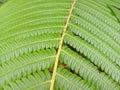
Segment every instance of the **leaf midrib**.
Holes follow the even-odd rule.
[[[55,79],[57,72],[57,68],[60,55],[60,54],[62,47],[64,39],[65,34],[67,30],[68,25],[70,20],[73,9],[76,2],[76,0],[73,0],[69,13],[65,24],[63,32],[61,38],[60,43],[58,48],[58,52],[57,52],[55,64],[53,69],[53,73],[51,81],[50,90],[54,90],[54,85]]]

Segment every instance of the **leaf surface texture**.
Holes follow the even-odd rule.
[[[0,3],[0,90],[120,90],[120,22],[119,24],[120,16],[120,9],[119,11],[120,1],[118,0],[29,0],[10,0],[4,1],[1,0]]]

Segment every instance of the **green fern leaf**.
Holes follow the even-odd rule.
[[[3,1],[5,0],[0,0],[0,62],[0,90],[120,90],[120,24],[118,20],[120,19],[119,9],[117,8],[120,4],[119,0],[30,0],[11,0]]]
[[[120,12],[119,8],[113,7],[115,6],[110,6],[110,7],[115,15],[120,22]]]

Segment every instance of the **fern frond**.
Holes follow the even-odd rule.
[[[10,43],[12,42],[5,44],[3,47],[2,46],[0,51],[2,52],[0,55],[0,64],[1,64],[8,61],[12,58],[17,57],[24,54],[29,53],[27,52],[37,51],[41,49],[47,48],[58,47],[60,39],[60,35],[58,34],[46,34],[44,35],[37,36],[35,37],[36,36],[32,37],[24,38],[25,39],[14,40],[14,43]]]
[[[119,7],[120,5],[120,1],[118,0],[104,0],[106,1],[101,1],[104,3],[108,5],[114,5]]]
[[[16,33],[16,31],[12,31],[4,34],[7,36],[2,36],[2,38],[0,38],[0,43],[1,41],[0,46],[2,46],[12,41],[26,38],[27,37],[36,36],[44,34],[58,33],[62,33],[63,27],[64,26],[53,26],[51,27],[46,27],[48,28],[43,27],[37,28],[39,27],[35,28],[37,27],[31,27],[27,28],[27,26],[25,29],[25,26],[22,32],[20,27],[19,31],[18,29]],[[7,42],[4,42],[5,41]]]
[[[50,86],[50,81],[51,75],[49,71],[47,70],[43,71],[39,71],[32,74],[30,74],[20,79],[16,79],[15,81],[11,81],[11,82],[3,86],[1,89],[8,90],[22,90],[20,89],[25,90],[48,90]]]
[[[85,29],[85,31],[89,32],[90,33],[97,37],[96,38],[100,39],[101,40],[105,43],[107,44],[118,52],[120,53],[119,49],[120,49],[120,45],[113,40],[112,38],[108,37],[109,36],[104,33],[100,30],[99,29],[91,25],[90,23],[85,21],[84,19],[81,18],[76,18],[75,16],[74,18],[71,18],[71,21],[70,24],[74,24],[74,25],[77,25],[77,27],[81,27],[78,29],[82,28]],[[71,27],[71,25],[70,26]],[[69,28],[69,27],[68,28]],[[119,49],[118,48],[119,48]]]
[[[120,24],[117,18],[119,19],[119,12],[120,0],[9,0],[0,7],[0,90],[62,90],[120,90]],[[114,6],[110,10],[110,6]]]
[[[105,35],[103,32],[100,31],[99,29],[96,28],[96,27],[93,27],[90,23],[86,22],[83,19],[79,18],[79,21],[78,21],[78,18],[76,20],[75,19],[72,19],[72,22],[71,23],[76,25],[77,24],[78,27],[80,27],[86,30],[84,30],[90,33],[97,37],[98,39],[102,40],[105,43],[107,44],[118,52],[120,53],[120,51],[117,49],[120,48],[119,44],[116,43],[115,41],[107,36],[107,35]],[[77,21],[76,21],[77,20]],[[75,23],[76,22],[76,23]]]
[[[110,89],[108,90],[114,90],[112,89],[117,90],[120,88],[118,84],[112,80],[109,76],[105,75],[105,73],[101,72],[101,73],[99,72],[97,67],[95,67],[92,63],[91,65],[90,61],[79,56],[79,54],[75,53],[74,51],[70,50],[71,49],[65,46],[62,48],[61,56],[60,59],[61,63],[64,63],[65,64],[72,69],[75,73],[80,75],[82,78],[86,80],[90,83],[94,85],[101,90],[106,90]]]
[[[43,50],[36,52],[32,52],[34,53],[27,54],[23,56],[17,57],[17,58],[12,60],[8,62],[3,64],[0,68],[0,86],[4,84],[8,83],[12,80],[14,80],[23,76],[27,76],[26,75],[31,73],[32,72],[43,70],[47,68],[52,68],[54,64],[55,60],[55,56],[56,52],[54,49],[46,49],[48,50]]]
[[[99,51],[99,50],[94,47],[83,40],[79,37],[77,36],[73,36],[75,35],[68,33],[70,34],[66,34],[65,39],[65,43],[76,49],[78,52],[84,54],[87,58],[91,60],[91,62],[92,62],[99,67],[109,75],[117,82],[120,83],[120,67],[119,67],[107,57],[103,54],[100,52]]]
[[[67,70],[62,67],[59,67],[57,71],[57,74],[55,84],[55,90],[95,90],[95,87],[90,85],[90,83],[86,82],[88,81],[83,80],[79,77],[76,75],[71,73]]]
[[[114,20],[112,21],[117,22],[115,17],[112,15],[111,16],[111,12],[107,7],[106,9],[106,4],[102,2],[99,0],[93,0],[95,1],[89,0],[89,6],[93,8],[98,11],[105,16],[109,17],[109,19]],[[85,1],[80,2],[84,4],[87,2]],[[110,24],[108,25],[112,25],[109,23],[113,23],[111,22],[106,22]],[[115,28],[115,26],[113,24],[112,26]],[[117,29],[117,28],[116,27],[116,29]]]
[[[114,31],[115,29],[114,34],[117,30],[119,33],[120,29],[120,28],[117,27],[120,27],[119,24],[116,19],[114,20],[111,19],[113,18],[110,18],[97,10],[96,11],[97,6],[95,7],[91,7],[90,3],[91,4],[89,1],[91,0],[88,0],[88,3],[87,1],[83,1],[80,3],[81,2],[77,3],[77,5],[78,3],[77,8],[84,10],[84,12],[86,12],[90,15],[96,17],[93,19],[98,19],[99,20],[98,24],[100,24],[102,24],[102,22],[107,25],[105,27],[109,26],[110,28],[110,30],[107,30],[105,31],[104,29],[106,28],[100,27],[99,26],[99,25],[97,26],[100,28],[102,28],[104,32],[106,32],[106,34],[109,34],[110,36],[113,34],[110,35],[111,32],[112,31],[113,33],[112,29],[113,31],[113,28],[115,28]],[[105,9],[110,12],[108,14],[115,18],[111,13],[111,11],[108,7],[107,9],[106,7],[108,5],[110,0],[106,0],[108,1],[107,5],[105,5],[107,4],[103,2],[105,1],[101,1],[101,2],[98,0],[96,0],[97,2],[102,4],[102,7],[105,7]],[[93,24],[96,22],[97,22],[96,20]],[[109,31],[110,31],[109,33],[108,31]]]
[[[47,4],[49,4],[50,5],[43,5],[46,4],[45,1],[44,3],[41,3],[41,1],[36,1],[36,2],[36,3],[31,3],[34,2],[35,2],[35,1],[32,1],[30,4],[25,3],[25,6],[23,3],[23,7],[19,6],[21,7],[13,8],[15,9],[11,10],[12,12],[6,14],[9,14],[3,18],[2,18],[1,23],[2,27],[1,28],[6,30],[3,30],[3,32],[1,30],[1,33],[3,33],[10,30],[16,28],[20,28],[21,26],[25,26],[25,23],[26,23],[28,27],[29,25],[34,26],[35,24],[35,22],[37,22],[36,24],[42,24],[43,27],[43,24],[48,25],[52,22],[53,25],[58,23],[58,25],[62,25],[60,24],[64,25],[65,19],[60,19],[62,18],[58,19],[60,18],[53,19],[49,20],[51,19],[46,20],[46,19],[40,19],[44,17],[43,16],[43,15],[40,14],[43,13],[49,11],[49,12],[52,11],[50,12],[58,10],[60,10],[58,11],[63,13],[62,15],[63,17],[66,13],[66,11],[69,11],[67,9],[69,5],[66,5],[66,3],[58,5],[60,4],[56,2],[56,4],[54,1],[53,5],[52,5],[48,3]],[[33,15],[29,16],[28,20],[27,18],[26,20],[26,15],[31,14],[32,12],[33,10],[35,14],[36,11],[36,13],[39,11],[39,13],[39,14],[37,14]],[[16,16],[22,16],[23,18],[22,18],[18,20],[15,19],[17,18],[13,18],[15,17],[19,18],[21,18]],[[10,20],[15,20],[17,21],[15,21],[8,24],[6,24],[6,22],[10,22]],[[21,9],[19,11],[15,12],[14,11],[17,9]],[[47,17],[51,17],[47,15],[50,15],[46,13]],[[22,22],[25,18],[26,21],[24,21],[24,23]],[[8,29],[5,28],[8,27],[12,27]],[[15,23],[18,23],[16,27]],[[21,2],[22,1],[18,1],[17,3]],[[7,11],[3,11],[3,15],[4,13],[5,12]],[[59,18],[60,16],[59,14],[59,16],[57,15]],[[14,17],[12,18],[8,18],[10,17]],[[32,21],[31,19],[30,17],[32,17]],[[32,6],[32,7],[29,6],[33,5]],[[40,12],[39,10],[41,9],[41,10]],[[55,13],[51,14],[54,15],[54,14]],[[4,22],[2,21],[3,19],[4,21]],[[13,11],[14,13],[12,13]],[[23,16],[25,16],[24,18]],[[14,28],[13,26],[14,24]],[[58,6],[60,7],[57,7]],[[9,11],[9,8],[8,9]],[[44,16],[45,18],[45,15]],[[0,16],[1,17],[3,16]],[[41,18],[40,17],[41,15]],[[5,21],[6,20],[8,21]],[[40,28],[40,25],[39,26]]]
[[[97,37],[83,28],[75,25],[75,24],[70,23],[69,26],[69,30],[70,30],[77,35],[78,35],[86,41],[91,44],[102,52],[107,56],[113,61],[116,62],[120,67],[120,63],[119,58],[120,60],[119,52],[117,52],[118,50],[117,51],[111,47],[110,48],[109,44],[103,43],[104,41],[101,40]]]

